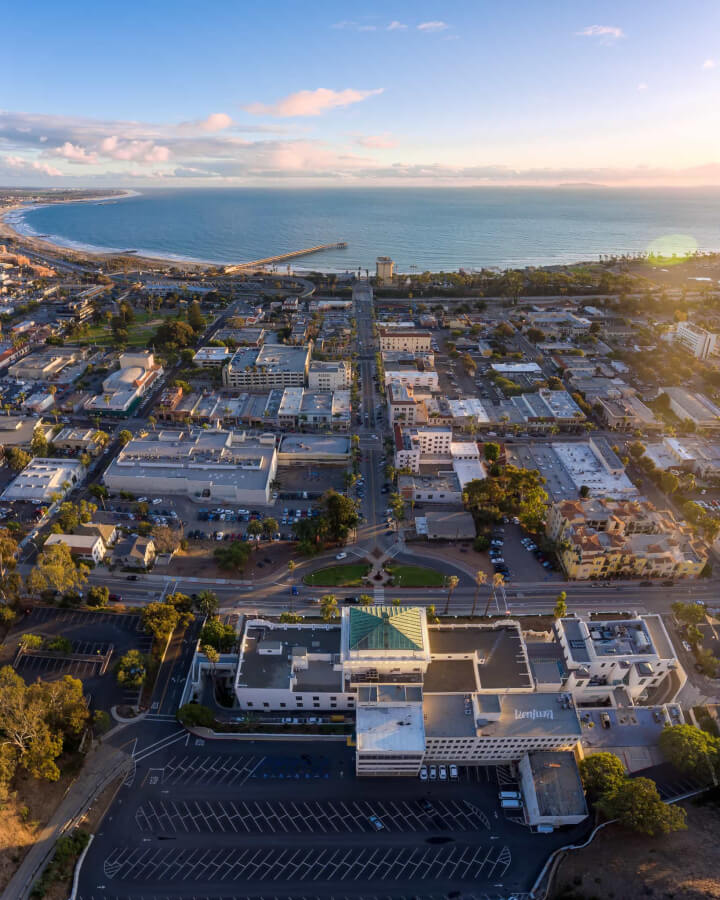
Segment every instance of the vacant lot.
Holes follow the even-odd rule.
[[[341,587],[361,586],[363,579],[371,569],[368,564],[362,563],[330,567],[318,570],[304,577],[304,583],[311,586],[330,587]]]
[[[647,896],[685,900],[703,900],[720,897],[720,881],[717,864],[717,836],[720,830],[720,809],[714,805],[697,806],[686,804],[688,830],[659,838],[648,838],[611,826],[600,833],[588,848],[568,855],[563,861],[557,874],[554,887],[553,900],[585,900],[592,897],[598,900],[618,900]]]

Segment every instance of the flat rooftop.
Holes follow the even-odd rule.
[[[472,660],[459,659],[461,660],[434,660],[428,667],[424,677],[423,688],[425,695],[436,693],[444,694],[462,692],[476,692],[478,687],[476,667]]]
[[[237,687],[289,690],[292,669],[293,652],[303,655],[303,650],[310,654],[338,654],[340,649],[340,626],[305,626],[272,628],[264,625],[250,625],[245,632],[241,667],[237,677]],[[307,669],[297,671],[299,690],[343,690],[342,673],[333,671],[331,662],[310,659]],[[260,650],[280,649],[280,653],[264,653]]]
[[[549,693],[499,694],[501,711],[500,718],[495,721],[489,720],[478,725],[478,736],[491,738],[495,737],[564,736],[581,738],[581,729],[576,709],[565,702],[566,693],[547,692]]]
[[[423,753],[425,749],[425,732],[423,718],[423,703],[407,703],[407,704],[370,706],[358,705],[356,712],[357,749],[360,753],[374,751],[408,753]]]
[[[425,694],[423,704],[425,728],[425,734],[429,737],[474,737],[476,733],[474,718],[472,714],[472,705],[465,704],[464,695]],[[470,714],[465,713],[465,709],[470,710]]]
[[[532,689],[532,681],[520,631],[517,625],[503,625],[499,627],[475,626],[440,626],[428,628],[431,656],[466,656],[470,659],[475,652],[479,660],[477,667],[480,689],[485,691],[502,690],[508,688]]]
[[[539,815],[543,817],[587,815],[587,807],[583,788],[574,754],[570,751],[537,751],[529,754],[529,759],[535,793],[537,798]]]
[[[279,450],[280,454],[313,455],[347,455],[350,451],[350,438],[342,435],[285,434],[281,440]]]

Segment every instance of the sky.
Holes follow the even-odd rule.
[[[4,8],[0,60],[0,185],[133,187],[373,185],[548,185],[586,183],[635,186],[720,184],[720,4],[715,0],[594,2],[546,0],[426,0],[349,3],[318,0],[204,0],[150,0],[116,3],[33,0],[31,16],[18,2]]]

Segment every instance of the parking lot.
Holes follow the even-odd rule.
[[[151,736],[136,752],[136,771],[122,788],[94,840],[82,869],[77,897],[81,900],[188,898],[232,897],[236,882],[243,882],[243,897],[376,897],[399,900],[403,897],[446,897],[454,891],[475,898],[498,898],[526,890],[549,852],[575,834],[536,835],[500,814],[496,769],[461,767],[458,781],[427,784],[415,778],[356,779],[353,750],[341,742],[316,745],[288,742],[203,742],[179,731],[158,739]]]
[[[109,710],[111,706],[118,704],[134,705],[137,701],[139,691],[123,689],[116,683],[114,666],[118,659],[130,649],[136,649],[145,654],[149,653],[152,640],[143,630],[139,616],[98,611],[60,609],[53,607],[35,607],[12,629],[5,642],[2,662],[12,662],[19,638],[25,633],[38,634],[47,638],[62,636],[72,643],[72,655],[102,655],[112,645],[112,656],[106,674],[99,674],[100,666],[96,661],[74,659],[70,656],[23,655],[18,662],[17,671],[28,683],[37,679],[56,680],[67,674],[82,680],[85,693],[91,695],[93,708]]]

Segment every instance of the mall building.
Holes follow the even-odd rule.
[[[238,708],[262,714],[316,715],[354,711],[356,726],[356,770],[358,775],[417,775],[422,765],[432,762],[478,765],[518,764],[527,754],[575,749],[583,735],[579,706],[627,707],[642,701],[671,702],[684,682],[660,617],[648,616],[617,624],[564,619],[542,639],[525,640],[519,623],[511,620],[484,625],[428,625],[424,607],[343,607],[339,624],[278,624],[259,618],[245,620],[234,684]]]

